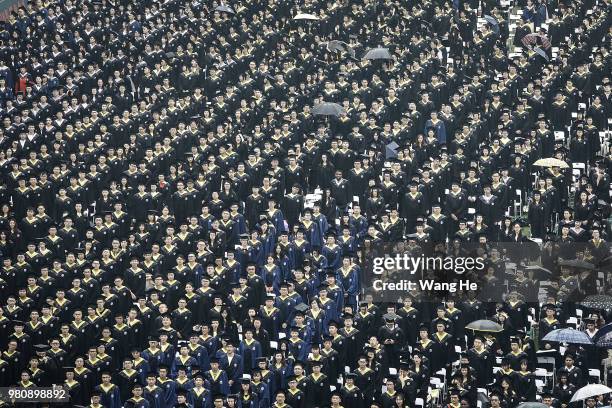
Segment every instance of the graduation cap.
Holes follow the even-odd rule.
[[[400,317],[396,314],[391,312],[392,313],[387,313],[383,315],[384,320],[387,322],[393,322],[399,318]]]
[[[300,303],[294,307],[295,310],[303,313],[307,312],[309,310],[309,306],[304,303]]]
[[[400,361],[399,365],[399,369],[405,371],[409,371],[410,369],[410,364],[408,362],[404,361]]]
[[[41,352],[41,353],[45,352],[50,349],[50,346],[49,346],[45,344],[37,344],[32,347],[37,351],[35,352]]]
[[[357,378],[357,374],[353,372],[349,372],[344,375],[345,379],[349,379],[354,380]]]

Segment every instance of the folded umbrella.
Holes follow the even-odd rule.
[[[539,55],[547,61],[550,61],[550,59],[548,55],[544,50],[537,46],[533,48],[534,52]]]
[[[612,392],[612,389],[602,384],[589,384],[577,390],[571,399],[571,402],[582,401],[592,397],[607,394]]]
[[[499,324],[490,320],[477,320],[468,324],[465,328],[475,331],[486,332],[490,332],[497,333],[503,331],[503,327]]]
[[[562,343],[592,345],[593,343],[589,337],[586,333],[572,328],[566,328],[562,329],[557,329],[550,332],[542,339],[545,341],[550,341]]]

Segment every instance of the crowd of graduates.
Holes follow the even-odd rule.
[[[541,340],[575,314],[574,300],[596,292],[595,273],[578,274],[568,261],[578,259],[603,270],[609,265],[611,151],[608,147],[612,107],[610,3],[601,0],[453,1],[310,1],[256,0],[230,3],[145,0],[33,0],[14,10],[0,27],[0,386],[35,387],[66,386],[72,405],[96,408],[273,408],[441,406],[475,408],[482,399],[493,408],[510,408],[537,398],[550,407],[566,408],[575,390],[589,381],[588,368],[601,368],[602,351],[594,347],[569,347],[560,355],[559,345]],[[413,254],[434,246],[438,254],[484,256],[486,269],[474,277],[480,292],[435,298],[426,293],[410,293],[395,302],[378,302],[368,290],[365,260],[373,253],[403,249]],[[552,273],[546,299],[538,299],[538,280],[530,270],[532,244],[542,248],[541,264]],[[555,383],[536,387],[537,350],[549,351],[557,361]],[[504,328],[500,334],[469,332],[464,326],[478,319],[492,319]],[[593,309],[582,324],[592,338],[608,316]],[[374,47],[386,48],[391,56],[372,60],[361,57]],[[323,102],[341,105],[337,114],[320,115],[317,110]],[[533,164],[544,157],[557,159],[545,167]]]

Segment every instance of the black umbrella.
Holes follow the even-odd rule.
[[[323,102],[318,104],[313,107],[313,115],[330,116],[339,116],[344,110],[342,106],[336,103],[330,102]]]
[[[531,265],[524,268],[525,272],[533,271],[535,280],[536,279],[545,279],[549,278],[552,274],[552,271],[549,270],[540,266],[535,265]]]
[[[612,310],[612,296],[604,295],[592,295],[587,297],[579,304],[582,306],[590,309],[605,310]]]
[[[326,49],[330,52],[347,52],[351,57],[355,57],[355,52],[350,45],[345,42],[338,40],[332,40],[322,44],[326,45]]]
[[[600,336],[598,336],[599,334],[598,332],[595,337],[594,335],[593,341],[595,345],[601,348],[612,348],[612,332],[607,332],[607,333]]]
[[[563,260],[558,264],[561,266],[576,268],[578,269],[593,270],[595,269],[595,266],[592,264],[583,260],[575,259],[571,260]]]

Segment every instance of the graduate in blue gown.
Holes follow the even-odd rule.
[[[254,370],[251,375],[251,387],[253,391],[257,397],[259,404],[259,408],[268,408],[270,405],[270,387],[268,383],[262,381],[262,373],[259,367],[261,365],[265,366],[266,360],[265,358],[259,358],[258,361],[258,369]],[[259,363],[263,361],[263,365]]]
[[[310,209],[305,209],[301,220],[301,224],[300,228],[304,230],[304,235],[305,239],[309,242],[311,246],[315,246],[320,247],[323,243],[323,234],[318,223],[312,220],[312,213]]]
[[[110,382],[112,378],[110,372],[105,372],[101,374],[102,382],[100,385],[96,386],[95,390],[100,396],[101,400],[101,404],[106,408],[121,408],[122,404],[119,387]]]
[[[214,395],[220,394],[224,395],[228,395],[230,391],[229,381],[226,372],[220,369],[219,359],[215,357],[210,359],[211,369],[204,373],[204,377],[207,385],[206,386],[211,392]]]
[[[150,408],[166,408],[166,404],[164,396],[164,390],[157,385],[157,379],[154,372],[152,372],[146,375],[146,385],[143,390],[144,394],[144,398],[147,399]]]
[[[242,358],[243,362],[243,367],[245,372],[249,372],[257,367],[257,361],[262,355],[262,349],[261,345],[257,340],[253,339],[253,330],[250,328],[244,328],[244,336],[243,340],[239,343],[239,351],[238,351]]]
[[[212,408],[213,401],[212,400],[212,395],[208,389],[204,386],[205,382],[203,374],[197,373],[194,378],[194,386],[189,392],[187,396],[188,402],[195,408]]]
[[[176,402],[176,384],[173,380],[168,377],[169,373],[169,367],[165,365],[161,365],[159,368],[159,375],[157,379],[157,383],[160,388],[162,388],[164,397],[165,407],[169,408],[173,407]]]
[[[342,247],[336,244],[335,230],[330,230],[326,236],[326,244],[322,248],[321,252],[323,256],[327,259],[327,263],[329,268],[333,268],[334,270],[340,267],[341,263]]]
[[[342,266],[337,271],[336,279],[343,291],[344,295],[344,302],[343,306],[350,306],[355,312],[357,303],[357,296],[359,293],[360,288],[358,268],[352,264],[352,259],[353,253],[348,253],[343,256]]]
[[[133,387],[131,391],[133,396],[127,400],[124,405],[124,408],[150,408],[150,405],[147,399],[143,397],[143,388],[139,383]]]

